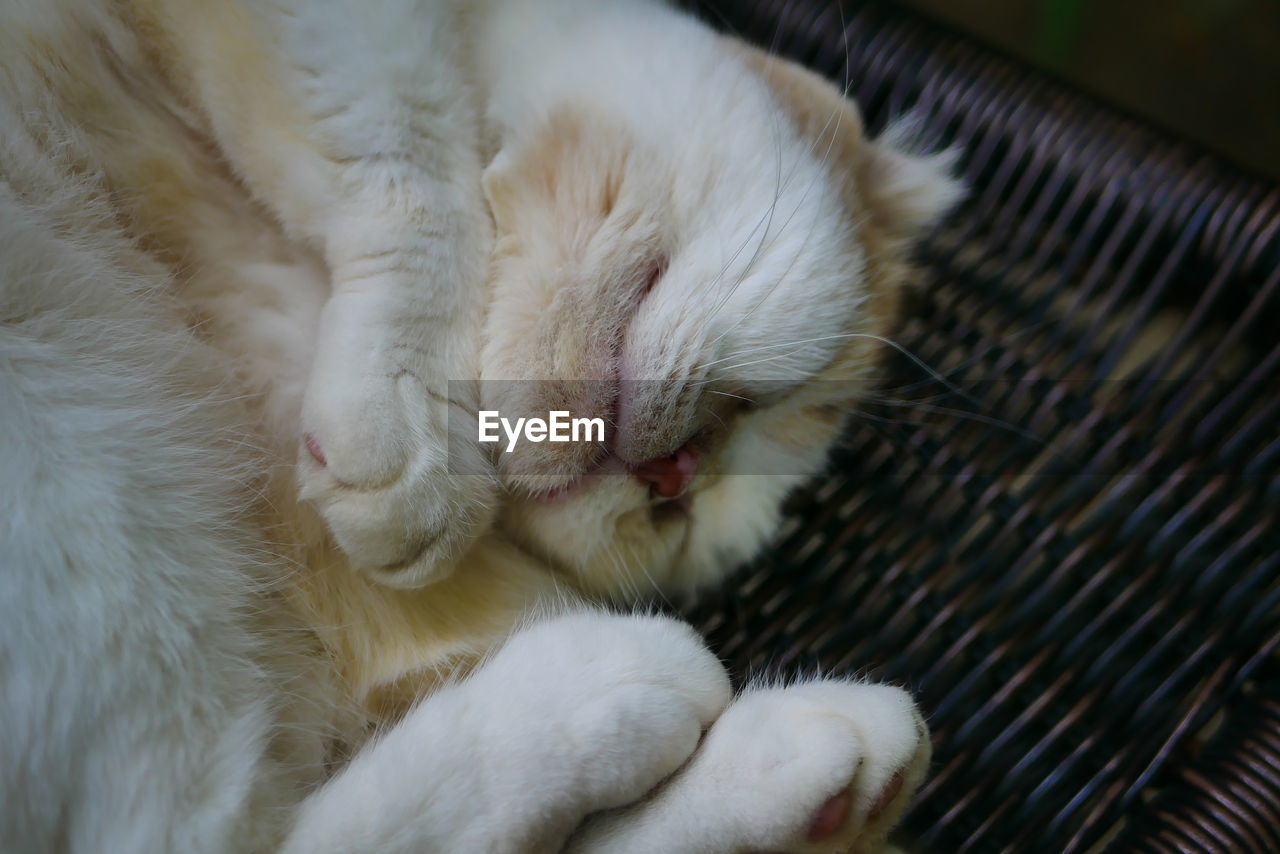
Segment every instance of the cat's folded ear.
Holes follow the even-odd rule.
[[[620,123],[582,108],[560,107],[523,138],[510,141],[484,170],[481,183],[499,234],[516,231],[521,224],[538,228],[560,228],[559,239],[570,242],[607,218],[624,189],[625,177],[638,165],[631,136]]]
[[[915,238],[934,225],[959,202],[964,193],[962,184],[954,177],[959,151],[953,148],[929,153],[917,153],[917,122],[908,116],[895,122],[877,138],[866,145],[867,155],[862,165],[862,185],[875,212],[888,228],[909,239]]]
[[[824,159],[841,185],[843,201],[855,219],[868,217],[890,238],[901,241],[913,241],[945,215],[963,195],[962,185],[953,177],[957,152],[952,150],[930,153],[920,152],[914,142],[917,124],[909,119],[897,122],[876,140],[865,137],[863,123],[854,103],[828,80],[792,62],[729,38],[724,42],[762,78],[799,134],[810,139],[816,156]]]

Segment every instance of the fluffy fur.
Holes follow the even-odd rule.
[[[579,613],[584,593],[626,600],[654,589],[690,591],[756,551],[774,529],[782,496],[820,466],[864,380],[905,272],[905,247],[955,196],[943,162],[864,138],[855,111],[829,85],[652,2],[567,0],[357,4],[330,0],[9,0],[0,12],[0,495],[1,610],[0,848],[16,851],[632,851],[844,851],[880,841],[924,771],[928,744],[908,698],[893,689],[831,683],[755,691],[729,704],[724,673],[687,630],[670,621]],[[563,399],[613,418],[609,447],[487,457],[464,437],[477,407],[544,411]],[[680,501],[661,501],[627,471],[685,447],[696,449],[701,468]],[[806,823],[840,796],[848,817],[817,841]],[[365,745],[374,721],[399,721]],[[447,434],[461,412],[463,441]]]

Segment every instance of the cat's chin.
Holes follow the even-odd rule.
[[[535,494],[533,500],[548,504],[555,504],[568,502],[577,495],[590,488],[588,481],[585,476],[571,480],[566,483]]]
[[[593,491],[603,482],[614,478],[625,479],[631,476],[619,460],[609,455],[581,474],[557,475],[537,475],[508,477],[507,485],[510,492],[538,505],[554,506],[566,504]]]
[[[629,494],[635,492],[635,507],[614,512],[619,517],[634,515],[645,516],[654,527],[690,520],[697,490],[687,489],[671,496],[663,496],[658,489],[625,470],[614,470],[601,466],[593,471],[531,494],[527,500],[535,506],[546,508],[553,513],[559,510],[569,511],[577,502],[590,503],[592,495],[605,480],[619,479],[638,485],[642,493],[635,489],[625,490]]]
[[[575,575],[597,576],[597,564],[615,566],[620,553],[629,556],[632,551],[650,558],[667,555],[675,543],[664,542],[681,538],[674,536],[674,522],[687,516],[690,495],[678,501],[656,501],[647,486],[621,468],[615,472],[590,474],[537,493],[511,494],[500,515],[499,527],[516,542]],[[646,571],[663,570],[667,560],[645,561]],[[658,512],[661,521],[650,512],[660,503],[672,505]],[[601,580],[592,578],[588,586],[596,588]]]

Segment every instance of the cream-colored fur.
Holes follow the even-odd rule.
[[[905,271],[905,247],[955,196],[942,162],[863,138],[856,114],[827,84],[644,0],[502,0],[360,4],[338,0],[11,0],[0,9],[0,614],[0,799],[0,849],[19,851],[546,851],[845,851],[880,841],[924,772],[928,742],[907,697],[894,689],[832,683],[751,692],[729,706],[724,674],[687,630],[670,621],[582,613],[584,595],[630,599],[698,588],[759,549],[776,526],[781,498],[820,466],[866,376]],[[615,417],[609,449],[522,449],[495,462],[466,439],[478,405],[537,411],[564,399]],[[658,501],[627,469],[690,445],[701,469],[680,502]],[[803,828],[825,801],[846,788],[848,817],[832,836],[810,842]],[[794,758],[779,800],[778,757]],[[380,716],[387,732],[361,748]],[[877,803],[899,773],[899,795]]]

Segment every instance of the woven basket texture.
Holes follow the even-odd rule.
[[[1280,383],[1280,189],[952,33],[882,3],[803,0],[710,0],[695,7],[709,21],[846,84],[873,130],[912,110],[929,145],[958,145],[969,198],[921,250],[920,282],[897,329],[883,376],[825,477],[791,501],[786,527],[772,552],[688,612],[739,675],[784,672],[860,674],[909,686],[933,727],[935,767],[904,825],[905,846],[925,852],[1280,852]]]

